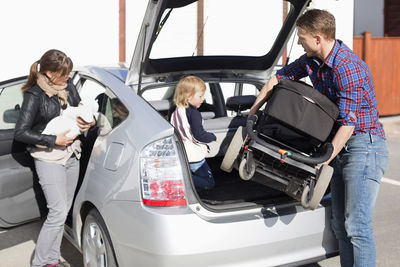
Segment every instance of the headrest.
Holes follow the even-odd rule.
[[[251,108],[256,99],[256,96],[254,95],[245,95],[241,96],[233,96],[228,98],[226,102],[226,106],[228,110],[237,112],[246,110]]]

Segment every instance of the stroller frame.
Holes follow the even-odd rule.
[[[333,168],[325,164],[320,164],[329,159],[333,151],[333,146],[329,143],[324,143],[322,154],[316,157],[312,157],[287,146],[283,149],[279,146],[270,143],[259,137],[257,132],[253,128],[258,116],[253,115],[249,117],[246,124],[246,128],[240,127],[237,130],[222,162],[221,169],[230,172],[235,164],[240,176],[243,180],[251,180],[256,172],[267,178],[279,183],[281,186],[277,189],[284,192],[291,197],[299,201],[304,208],[313,210],[317,208],[325,193],[333,173]],[[272,141],[279,144],[280,142],[268,137]]]

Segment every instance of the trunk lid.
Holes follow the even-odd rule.
[[[127,77],[126,84],[138,90],[137,84],[167,79],[173,76],[179,76],[189,73],[206,73],[217,78],[227,78],[248,76],[254,78],[265,79],[277,63],[295,27],[295,21],[303,12],[310,0],[266,1],[261,0],[243,1],[236,0],[204,1],[204,9],[198,6],[198,0],[150,0],[143,21]],[[288,14],[283,22],[283,12],[285,3],[288,7]],[[196,30],[196,15],[198,20]],[[200,45],[205,49],[199,49]]]

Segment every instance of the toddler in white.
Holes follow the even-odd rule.
[[[73,107],[69,106],[58,116],[52,119],[47,125],[42,134],[57,135],[66,131],[71,130],[65,135],[70,138],[78,135],[81,133],[76,121],[78,117],[82,118],[85,122],[90,123],[94,120],[94,117],[97,113],[98,109],[98,105],[97,101],[93,100],[83,100],[78,107]]]

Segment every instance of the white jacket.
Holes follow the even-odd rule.
[[[171,124],[176,128],[180,135],[183,141],[189,162],[198,162],[204,159],[208,152],[208,147],[206,144],[202,143],[195,139],[190,129],[190,125],[187,118],[186,113],[186,108],[182,107],[177,107],[175,111],[172,113],[171,120]]]

